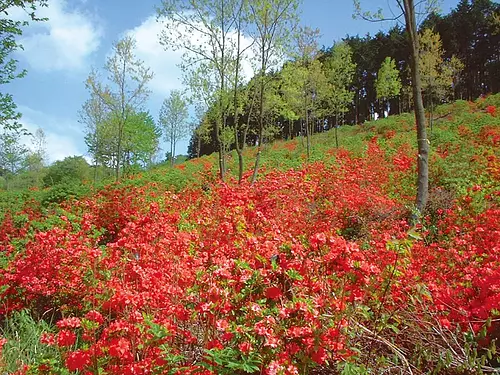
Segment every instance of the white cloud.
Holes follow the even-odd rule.
[[[161,22],[156,22],[156,16],[150,16],[139,26],[126,32],[127,35],[134,37],[137,43],[136,56],[144,61],[145,65],[151,68],[155,74],[150,86],[154,94],[164,97],[168,96],[171,90],[183,88],[182,78],[183,74],[179,66],[182,61],[182,57],[186,50],[182,49],[177,50],[167,49],[161,45],[159,36],[164,29],[165,25]],[[242,64],[243,76],[249,78],[252,76],[254,71],[250,63],[251,57],[250,55]],[[191,33],[190,40],[208,44],[206,37],[198,33]],[[247,37],[242,37],[241,43],[243,49],[251,44],[251,39]],[[252,50],[248,50],[248,55],[252,54]],[[232,35],[231,38],[236,39],[236,35]]]
[[[159,41],[159,35],[163,27],[161,23],[157,22],[155,16],[151,16],[145,20],[142,24],[135,28],[128,31],[126,34],[135,38],[137,45],[136,54],[138,58],[144,61],[145,65],[151,68],[155,74],[153,79],[150,84],[153,93],[165,97],[174,89],[180,89],[182,86],[182,74],[181,70],[178,66],[181,62],[183,52],[170,50],[166,51]]]
[[[44,131],[46,138],[46,149],[48,158],[48,162],[52,163],[57,160],[61,160],[68,156],[82,155],[84,151],[81,142],[83,135],[78,125],[70,120],[56,118],[41,112],[37,111],[25,106],[19,106],[19,110],[24,114],[20,122],[31,134],[35,134],[36,130],[40,128]],[[32,138],[28,136],[22,138],[24,144],[33,149]]]
[[[98,49],[102,35],[102,31],[93,17],[76,9],[69,9],[67,0],[51,0],[48,7],[40,8],[38,16],[48,18],[48,21],[37,23],[30,23],[30,27],[25,30],[25,35],[19,40],[25,50],[18,53],[25,58],[32,68],[43,72],[56,71],[77,71],[88,68],[88,57]]]

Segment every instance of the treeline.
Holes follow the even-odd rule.
[[[396,26],[388,31],[366,36],[347,36],[341,41],[330,47],[317,50],[314,41],[319,32],[308,29],[301,29],[295,39],[294,52],[280,70],[265,74],[270,84],[266,88],[266,120],[268,124],[267,140],[291,138],[313,132],[319,132],[345,124],[358,124],[385,115],[411,111],[413,107],[409,59],[410,47],[405,27]],[[453,11],[446,15],[433,12],[420,25],[421,58],[420,69],[424,85],[423,97],[427,109],[430,113],[435,105],[457,99],[472,100],[482,95],[500,92],[500,5],[490,0],[462,0]],[[191,138],[188,150],[190,158],[218,151],[215,127],[207,124],[215,121],[207,114]],[[248,123],[246,141],[248,145],[258,145],[259,120],[255,117],[251,93],[260,77],[256,76],[240,89],[247,92],[248,101],[244,103],[239,121]],[[235,121],[229,113],[227,123],[232,125]],[[236,147],[234,140],[229,148]]]

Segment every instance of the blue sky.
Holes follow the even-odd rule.
[[[114,42],[125,35],[133,35],[137,41],[137,54],[156,74],[150,85],[152,92],[146,108],[156,119],[163,100],[172,89],[182,87],[180,70],[176,66],[180,61],[180,52],[166,51],[159,45],[157,36],[162,26],[156,22],[154,7],[160,4],[158,0],[49,0],[49,7],[42,10],[39,15],[49,18],[47,22],[32,24],[26,29],[21,41],[25,50],[17,52],[15,58],[19,60],[19,66],[28,70],[28,75],[24,78],[16,80],[1,89],[11,92],[23,115],[22,122],[33,133],[39,126],[44,130],[47,138],[47,149],[50,162],[72,155],[87,155],[84,139],[84,127],[78,121],[78,112],[88,96],[84,83],[92,67],[102,68]],[[303,0],[301,24],[321,29],[320,45],[331,46],[333,42],[347,35],[362,35],[375,33],[380,29],[388,29],[392,24],[388,22],[374,23],[352,19],[353,5],[351,0]],[[387,1],[373,0],[363,0],[361,5],[374,11],[378,5],[387,6]],[[457,5],[458,0],[446,0],[441,3],[441,10],[445,13]],[[186,153],[188,139],[178,145],[179,153]]]

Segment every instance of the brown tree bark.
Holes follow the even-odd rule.
[[[418,167],[416,206],[417,210],[422,213],[427,203],[428,197],[428,184],[429,176],[428,169],[429,147],[429,142],[427,135],[425,113],[422,96],[422,86],[420,74],[418,67],[420,45],[419,44],[416,21],[414,0],[403,0],[404,12],[406,24],[406,29],[410,38],[411,52],[410,61],[413,84],[412,86],[414,99],[414,106],[417,129],[418,157],[417,163]]]

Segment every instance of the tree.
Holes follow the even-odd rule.
[[[419,67],[420,45],[417,29],[417,23],[416,16],[417,10],[414,0],[395,0],[400,12],[393,19],[399,19],[404,16],[405,21],[405,25],[411,48],[410,52],[410,62],[415,114],[417,129],[418,159],[417,158],[418,171],[416,205],[417,210],[422,214],[427,203],[429,178],[428,171],[429,145],[430,143],[427,137],[424,106],[422,96],[422,85]],[[381,9],[375,16],[367,12],[362,13],[359,0],[354,0],[356,14],[365,19],[372,20],[379,20],[383,18]],[[419,3],[420,8],[428,13],[436,6],[436,0],[427,0]]]
[[[378,72],[376,81],[375,85],[378,99],[383,101],[384,109],[386,106],[386,102],[390,99],[399,95],[402,87],[398,69],[396,67],[395,61],[390,57],[386,57],[380,68]]]
[[[71,156],[62,160],[58,160],[48,167],[47,172],[43,179],[44,185],[46,187],[62,184],[80,183],[89,178],[91,174],[90,167],[86,160],[81,156]]]
[[[328,92],[326,99],[326,107],[324,114],[328,116],[334,116],[335,120],[334,126],[335,130],[336,144],[338,148],[338,135],[337,131],[339,123],[339,117],[343,115],[348,109],[348,105],[353,102],[355,92],[351,88],[356,66],[352,59],[352,52],[348,44],[344,42],[334,44],[330,54],[326,59],[324,64],[325,74],[329,85]]]
[[[10,58],[11,54],[23,46],[16,42],[16,37],[22,36],[22,27],[28,25],[28,22],[17,21],[6,18],[0,18],[0,84],[6,84],[16,78],[20,78],[26,75],[26,71],[17,72],[17,60]],[[0,128],[11,130],[19,130],[21,126],[18,121],[21,116],[11,94],[0,92]],[[8,16],[8,13],[15,8],[19,8],[25,11],[32,21],[43,21],[44,19],[38,18],[36,14],[37,8],[47,6],[47,0],[0,0],[0,14]]]
[[[460,73],[463,68],[463,64],[454,56],[448,61],[443,60],[443,52],[441,39],[439,34],[435,33],[429,29],[424,29],[420,38],[421,49],[419,59],[419,67],[422,79],[423,88],[426,94],[429,111],[429,123],[432,132],[433,124],[433,119],[434,99],[441,100],[447,96],[452,92],[454,81],[456,81]]]
[[[140,112],[150,92],[147,88],[148,82],[153,78],[153,74],[149,68],[144,66],[143,62],[135,57],[134,53],[135,45],[135,40],[131,37],[126,37],[113,45],[113,53],[107,60],[105,69],[108,73],[108,80],[111,86],[104,86],[99,80],[96,72],[92,71],[85,83],[91,94],[91,100],[97,100],[101,102],[101,107],[106,109],[107,112],[112,114],[112,122],[115,126],[115,131],[113,135],[115,150],[113,163],[115,171],[115,177],[118,181],[120,177],[120,171],[123,166],[123,153],[124,137],[126,125],[129,118],[132,114]]]
[[[283,55],[283,49],[291,40],[291,33],[295,28],[297,21],[298,0],[255,0],[250,2],[252,30],[258,64],[258,83],[259,87],[258,98],[259,117],[258,118],[258,149],[251,181],[253,184],[256,180],[262,151],[264,130],[265,125],[264,112],[265,105],[264,100],[265,97],[264,92],[269,81],[267,75],[268,69],[276,63]]]
[[[253,85],[244,85],[242,79],[242,64],[246,51],[254,45],[252,43],[243,48],[241,41],[244,27],[249,21],[249,2],[246,0],[238,0],[237,6],[232,8],[235,13],[233,17],[235,23],[236,37],[236,42],[233,65],[234,69],[231,75],[233,83],[233,92],[232,111],[233,117],[234,139],[235,148],[238,156],[238,182],[241,183],[243,179],[244,161],[243,151],[245,147],[250,124],[250,119],[254,108],[255,98],[255,90]],[[247,116],[247,121],[240,121],[240,115],[243,109],[245,99],[250,102],[249,109]]]
[[[188,158],[199,158],[201,154],[201,149],[202,143],[210,142],[211,124],[210,120],[208,116],[207,109],[203,105],[197,104],[199,105],[195,105],[195,119],[190,124],[191,139],[190,143],[188,147]]]
[[[43,129],[39,127],[32,136],[33,152],[34,154],[38,156],[43,166],[47,161],[47,149],[46,151],[47,143],[45,133]]]
[[[233,34],[235,27],[235,17],[239,12],[235,10],[240,7],[240,0],[163,0],[161,6],[158,10],[158,20],[164,21],[165,28],[160,35],[160,43],[167,48],[184,49],[182,69],[188,77],[187,82],[195,82],[195,87],[201,82],[205,87],[215,85],[213,93],[216,117],[215,122],[215,133],[218,145],[220,178],[224,180],[226,168],[225,159],[226,147],[225,142],[229,100],[228,91],[228,78],[234,58],[234,48],[235,42]],[[197,78],[193,80],[188,76],[194,74]],[[203,83],[204,79],[208,79],[208,83]],[[191,91],[195,92],[195,88],[191,87]]]
[[[47,162],[46,139],[45,134],[42,128],[38,128],[32,136],[32,144],[33,148],[29,151],[24,160],[22,169],[26,171],[25,179],[29,180],[28,185],[29,187],[35,186],[39,187],[44,173],[44,168]]]
[[[138,113],[131,113],[128,118],[124,128],[123,157],[125,170],[129,170],[132,168],[138,168],[152,166],[153,159],[159,148],[159,140],[161,136],[161,129],[156,125],[152,116],[147,112],[140,112]]]
[[[15,128],[10,130],[4,130],[0,137],[0,168],[5,171],[6,189],[8,190],[11,177],[17,173],[22,169],[24,161],[29,151],[27,147],[21,142],[21,135]]]
[[[322,95],[326,84],[326,79],[322,69],[322,65],[317,59],[319,50],[317,40],[320,35],[319,29],[312,29],[308,27],[300,27],[296,36],[297,69],[297,80],[301,86],[302,106],[302,110],[306,134],[307,154],[307,159],[310,160],[311,146],[311,137],[313,130],[313,121],[310,121],[310,116],[314,114],[315,104]]]
[[[178,141],[184,139],[189,133],[189,129],[187,121],[188,119],[188,109],[187,104],[180,91],[176,90],[172,90],[168,98],[165,99],[161,108],[159,118],[159,123],[162,127],[165,141],[170,143],[171,166],[173,166],[176,152],[176,145]]]
[[[97,93],[91,91],[91,96],[83,105],[79,113],[79,122],[85,125],[85,140],[89,153],[92,157],[93,161],[93,168],[94,172],[93,176],[94,188],[97,181],[98,175],[98,166],[103,164],[103,145],[105,141],[102,137],[101,128],[109,116],[106,106]]]
[[[328,94],[328,84],[321,63],[318,59],[313,59],[306,62],[299,60],[285,64],[280,74],[282,82],[281,90],[283,98],[283,102],[281,110],[281,115],[290,121],[301,118],[303,122],[306,138],[306,145],[307,159],[310,160],[311,148],[311,136],[313,132],[314,124],[313,118],[319,114],[319,104]]]

